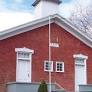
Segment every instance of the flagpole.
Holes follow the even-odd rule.
[[[51,70],[51,48],[50,46],[51,40],[51,27],[50,23],[51,25],[50,17],[49,15],[49,63],[50,65],[49,66]],[[51,71],[50,69],[49,72],[49,92],[51,92]]]

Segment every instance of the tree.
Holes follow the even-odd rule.
[[[85,33],[87,33],[85,34],[92,38],[92,10],[91,5],[84,7],[82,7],[77,1],[77,4],[75,10],[71,15],[69,19],[72,23],[73,24],[80,30],[84,32]]]
[[[48,92],[47,85],[45,81],[43,81],[45,80],[41,81],[41,83],[38,89],[38,92]]]

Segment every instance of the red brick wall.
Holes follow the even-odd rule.
[[[34,82],[38,82],[42,80],[43,79],[48,80],[48,72],[44,72],[44,60],[48,60],[48,25],[46,25],[46,26],[35,29],[32,31],[26,32],[19,35],[8,38],[4,40],[0,41],[0,83],[5,83],[9,81],[15,81],[16,77],[16,57],[15,48],[19,48],[26,47],[34,50],[36,52],[33,54],[32,65],[32,81]],[[52,81],[55,82],[59,83],[61,86],[70,91],[73,91],[74,89],[74,62],[73,55],[76,54],[80,54],[80,53],[88,56],[87,65],[88,77],[87,75],[88,81],[88,83],[92,83],[92,57],[91,59],[92,53],[92,49],[73,36],[65,30],[63,29],[59,26],[55,24],[52,24],[51,27],[51,41],[53,42],[57,42],[57,38],[60,46],[58,47],[60,48],[52,48],[51,51],[52,55],[51,57],[54,62],[54,67],[56,61],[63,61],[65,65],[65,72],[63,73],[56,73],[55,70],[55,66],[54,68],[54,72],[52,72]]]

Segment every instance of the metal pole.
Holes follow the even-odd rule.
[[[51,40],[51,27],[50,22],[51,24],[50,19],[50,15],[49,18],[49,62],[50,66],[49,66],[51,70],[51,48],[50,46]],[[51,71],[50,69],[49,72],[49,92],[51,92]]]

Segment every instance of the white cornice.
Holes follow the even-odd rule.
[[[92,48],[92,39],[89,37],[84,33],[75,27],[74,26],[73,24],[68,21],[64,18],[57,14],[52,15],[50,16],[51,20],[51,23],[55,23],[65,29],[65,31],[69,32],[70,33],[74,36],[80,40],[88,46]],[[2,32],[0,32],[0,40],[7,39],[9,37],[11,37],[19,34],[24,32],[31,31],[36,28],[49,24],[49,16],[47,16],[47,17],[39,19],[33,21],[19,26],[6,30]]]
[[[73,57],[77,59],[79,58],[80,60],[80,58],[84,59],[88,59],[88,56],[86,56],[82,54],[74,54]]]
[[[26,48],[27,47],[22,47],[24,48],[15,48],[15,52],[25,52],[34,54],[34,50]]]

